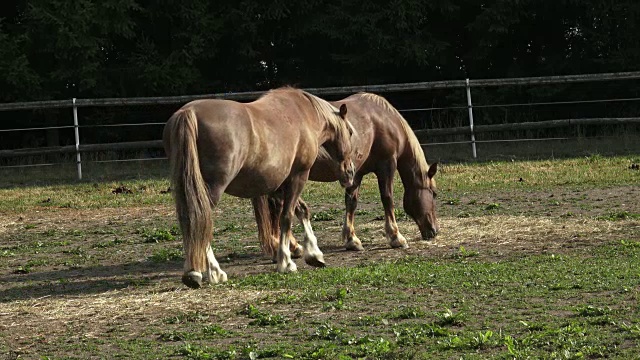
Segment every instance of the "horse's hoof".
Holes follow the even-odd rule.
[[[223,271],[221,271],[218,275],[218,282],[227,282],[228,278],[227,279],[227,274]]]
[[[360,240],[356,238],[346,242],[345,245],[346,250],[351,251],[364,251],[364,248]]]
[[[225,282],[227,281],[227,275],[224,271],[220,270],[218,271],[212,271],[209,273],[208,280],[210,284],[215,284]]]
[[[392,248],[401,248],[405,249],[409,247],[408,243],[405,237],[399,233],[398,232],[395,236],[391,236],[387,235],[387,239],[389,240],[389,243]]]
[[[291,257],[297,259],[302,257],[304,253],[304,252],[301,246],[297,246],[294,250],[291,251]]]
[[[346,250],[351,251],[363,251],[365,250],[363,246],[360,244],[356,244],[350,243],[346,245]]]
[[[290,273],[295,272],[297,271],[297,267],[295,263],[292,261],[285,266],[278,266],[277,268],[277,272],[282,273]]]
[[[184,284],[190,288],[195,289],[202,287],[202,274],[199,272],[194,271],[190,271],[190,272],[183,274],[182,279],[183,284]]]
[[[314,267],[318,267],[321,268],[326,267],[326,265],[322,256],[318,257],[313,257],[305,258],[305,262],[309,265]]]
[[[401,241],[397,239],[395,240],[390,242],[390,246],[393,248],[400,248],[405,249],[409,248],[409,246],[406,240],[405,241]]]

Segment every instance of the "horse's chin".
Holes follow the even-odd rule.
[[[349,188],[353,186],[354,182],[354,180],[352,179],[345,179],[344,177],[340,179],[340,185],[344,188]]]
[[[341,186],[346,189],[352,187],[354,182],[353,179],[353,177],[347,176],[340,176],[340,186]]]

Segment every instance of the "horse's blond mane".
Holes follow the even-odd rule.
[[[371,93],[366,93],[362,92],[357,95],[372,101],[392,113],[400,119],[404,130],[407,136],[411,150],[414,155],[416,166],[421,173],[426,176],[429,166],[424,155],[422,148],[417,138],[408,123],[395,107],[392,106],[384,97]]]
[[[307,97],[320,117],[326,120],[330,127],[336,132],[336,136],[339,138],[349,137],[349,124],[340,117],[339,110],[328,102],[312,94],[302,91],[302,94]]]

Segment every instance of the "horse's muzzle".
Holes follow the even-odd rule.
[[[436,237],[437,233],[438,233],[438,229],[434,227],[429,227],[431,228],[426,229],[423,231],[421,231],[422,239],[425,240],[430,240]]]

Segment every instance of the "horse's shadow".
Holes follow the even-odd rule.
[[[123,264],[106,265],[69,269],[54,270],[21,274],[7,274],[0,277],[0,302],[7,302],[45,297],[84,295],[123,289],[132,286],[142,286],[154,281],[176,276],[182,266],[180,261],[159,263],[145,262],[134,262]]]
[[[162,281],[172,285],[168,286],[172,290],[183,286],[179,279],[182,274],[183,260],[159,262],[146,261],[94,266],[78,268],[43,271],[37,271],[26,273],[13,273],[0,275],[0,303],[48,297],[88,295],[123,289],[134,286],[139,287],[150,286]],[[218,259],[223,267],[232,269],[243,264],[268,265],[272,263],[260,254],[229,254]]]
[[[13,273],[0,275],[0,303],[49,297],[59,297],[96,294],[133,287],[153,286],[160,282],[167,282],[167,292],[183,287],[180,279],[183,263],[182,260],[159,262],[144,261],[66,269],[57,269],[46,271],[37,271],[26,273]],[[234,277],[238,277],[275,270],[275,265],[270,259],[261,253],[239,254],[232,253],[217,258],[225,271]],[[348,254],[355,257],[367,257],[367,252],[377,252],[389,250],[386,246],[372,246],[363,252],[354,252],[345,250],[343,245],[324,245],[321,250],[327,255]],[[304,262],[300,259],[296,259],[301,266]],[[327,266],[338,266],[329,262]]]

